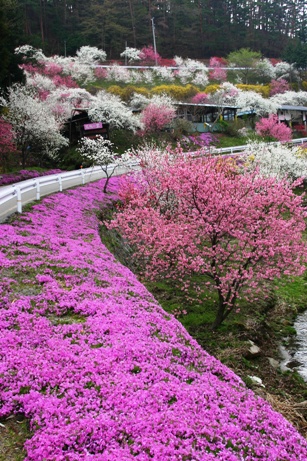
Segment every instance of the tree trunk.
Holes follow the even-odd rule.
[[[227,302],[227,298],[226,296],[226,300],[223,295],[219,292],[218,291],[219,301],[218,306],[218,310],[216,316],[216,317],[212,325],[212,329],[217,329],[233,310],[236,303],[237,296],[233,296],[232,301]]]

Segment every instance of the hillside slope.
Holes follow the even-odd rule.
[[[12,223],[0,225],[0,268],[1,272],[0,329],[0,416],[6,417],[14,413],[24,414],[31,422],[31,438],[26,442],[27,460],[36,461],[50,460],[65,461],[91,460],[96,461],[135,460],[146,461],[209,460],[232,461],[241,460],[302,461],[307,459],[307,442],[281,415],[272,410],[268,403],[253,394],[234,373],[204,351],[188,334],[175,318],[165,313],[144,287],[129,270],[117,262],[101,243],[95,211],[101,202],[112,196],[102,194],[102,181],[48,197]],[[113,178],[112,188],[115,194],[118,179]]]

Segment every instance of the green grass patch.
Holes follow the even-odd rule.
[[[27,420],[21,415],[12,416],[8,417],[10,418],[0,420],[0,461],[22,461],[26,458],[26,453],[23,447],[26,440],[31,437],[31,433],[29,429],[29,424]]]

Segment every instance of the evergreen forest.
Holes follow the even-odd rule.
[[[13,60],[10,52],[17,46],[28,44],[43,50],[45,54],[74,55],[77,49],[84,45],[96,46],[105,50],[109,60],[117,59],[126,46],[138,48],[152,44],[154,30],[158,53],[166,58],[176,55],[200,59],[216,56],[226,56],[229,52],[244,47],[261,52],[264,56],[279,58],[287,54],[287,61],[305,59],[302,55],[307,38],[306,26],[307,14],[306,0],[87,0],[0,0],[0,27],[1,33],[0,48],[1,68],[3,73]]]

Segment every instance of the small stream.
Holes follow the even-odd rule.
[[[307,382],[307,311],[306,311],[298,316],[293,326],[296,330],[297,334],[293,340],[290,340],[288,347],[280,346],[280,352],[282,357],[282,361],[280,367],[282,371],[291,370],[295,370],[301,375],[303,379]]]

